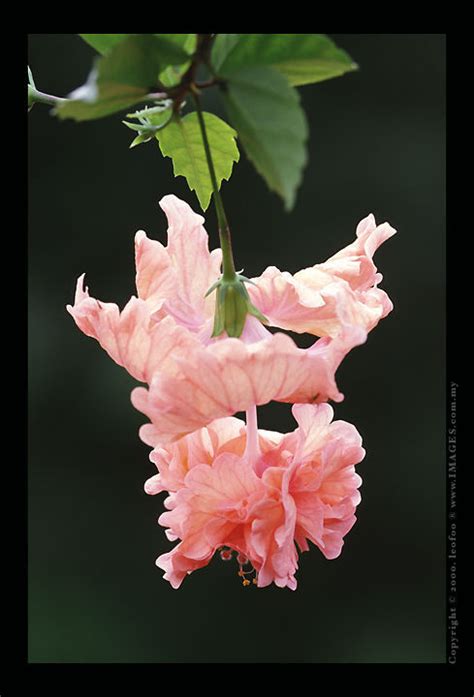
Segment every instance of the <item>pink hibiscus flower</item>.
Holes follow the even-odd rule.
[[[90,297],[81,276],[78,280],[74,306],[67,307],[82,332],[95,338],[115,361],[126,368],[135,378],[148,384],[150,389],[138,388],[132,392],[132,403],[152,421],[141,429],[142,438],[153,446],[179,438],[220,418],[273,400],[316,403],[328,400],[340,401],[343,397],[337,387],[334,375],[345,355],[355,346],[365,342],[367,332],[392,309],[389,299],[377,286],[381,278],[376,272],[372,257],[377,247],[395,231],[386,224],[376,227],[372,215],[358,226],[356,242],[332,257],[324,264],[303,270],[294,276],[270,267],[248,288],[252,301],[274,326],[322,336],[309,350],[299,349],[291,338],[281,333],[271,334],[255,316],[248,315],[242,335],[239,339],[225,337],[211,338],[214,312],[214,298],[204,296],[218,278],[221,261],[221,250],[209,251],[203,218],[174,196],[165,196],[160,203],[168,218],[168,247],[149,239],[142,230],[136,234],[136,282],[138,297],[132,297],[121,312],[115,304],[102,302]]]
[[[296,588],[295,573],[298,567],[298,553],[309,550],[308,540],[316,545],[329,560],[340,555],[344,537],[356,520],[354,513],[360,499],[358,488],[362,481],[353,468],[365,455],[360,436],[354,426],[343,421],[332,422],[333,410],[328,404],[314,405],[294,405],[292,410],[299,426],[294,432],[284,435],[257,429],[255,412],[246,426],[238,418],[221,419],[195,433],[152,453],[151,457],[160,472],[146,482],[145,489],[149,494],[165,490],[171,492],[165,503],[168,509],[158,520],[167,530],[168,539],[180,542],[171,552],[161,555],[155,563],[165,571],[164,577],[177,589],[187,574],[208,564],[217,550],[228,560],[235,551],[244,585],[249,585],[249,574],[259,588],[273,583],[280,587]]]

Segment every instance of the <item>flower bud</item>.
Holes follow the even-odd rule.
[[[212,337],[216,337],[221,335],[225,331],[229,337],[240,337],[244,327],[247,315],[249,314],[254,316],[264,323],[268,322],[267,318],[253,305],[244,284],[251,281],[238,274],[231,280],[226,280],[222,277],[208,290],[207,295],[216,290],[216,304]]]

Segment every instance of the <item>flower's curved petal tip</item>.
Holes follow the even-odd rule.
[[[165,208],[169,206],[182,204],[187,205],[184,201],[180,199],[174,194],[166,194],[159,199],[159,204],[162,209],[165,210]]]
[[[77,278],[75,292],[75,304],[79,303],[82,300],[89,297],[88,288],[85,284],[85,279],[86,273],[84,272]]]
[[[182,582],[186,573],[182,572],[178,574],[173,568],[172,563],[170,560],[170,553],[166,553],[159,556],[155,561],[155,565],[166,572],[163,575],[164,580],[168,581],[173,589],[178,589]]]
[[[139,246],[144,240],[148,239],[147,235],[145,231],[140,229],[135,234],[134,240],[136,245]]]
[[[364,328],[360,326],[355,326],[350,328],[352,340],[354,342],[354,346],[358,346],[363,344],[367,341],[368,335],[368,331]]]
[[[325,559],[332,560],[337,558],[341,555],[342,551],[342,548],[344,544],[343,540],[341,545],[334,548],[326,549],[327,550],[322,550],[323,555],[327,558]]]
[[[397,233],[397,230],[387,222],[382,223],[377,225],[373,214],[369,214],[367,217],[361,220],[356,229],[356,238],[362,238],[365,253],[370,260],[376,251],[384,242]]]
[[[139,429],[139,437],[142,442],[151,447],[155,447],[157,443],[158,437],[156,433],[156,429],[154,427],[151,423],[143,424]],[[161,439],[164,441],[164,438]]]
[[[385,222],[379,225],[379,229],[383,238],[384,241],[388,239],[394,235],[399,231],[387,222]]]
[[[356,230],[356,236],[358,237],[362,235],[368,231],[376,228],[376,222],[375,217],[373,213],[370,213],[358,223]]]
[[[145,387],[135,387],[131,392],[130,397],[132,405],[137,409],[140,410],[140,407],[147,403],[148,392]]]
[[[174,218],[183,218],[185,217],[193,219],[195,223],[202,225],[205,221],[204,217],[193,210],[189,204],[173,194],[168,194],[160,198],[159,205],[167,217],[170,224],[171,224]]]
[[[159,474],[154,475],[145,481],[144,486],[144,492],[149,495],[154,495],[160,493],[164,490],[164,488],[161,483],[161,478]]]
[[[68,303],[66,306],[66,311],[74,317],[75,316],[76,308],[82,301],[89,298],[88,287],[84,285],[85,273],[82,273],[77,279],[76,283],[74,299],[74,304],[72,305]]]
[[[334,417],[334,409],[329,403],[325,402],[319,403],[296,403],[292,405],[291,409],[293,416],[297,422],[304,430],[308,430],[317,423],[318,424],[325,424],[326,426],[330,424]]]

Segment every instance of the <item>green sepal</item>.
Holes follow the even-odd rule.
[[[132,148],[142,143],[150,142],[155,137],[157,132],[167,126],[172,119],[173,113],[169,105],[164,105],[148,109],[144,109],[127,116],[138,119],[140,123],[135,124],[123,120],[122,123],[132,130],[139,133],[128,147]]]
[[[222,334],[224,330],[224,314],[222,310],[224,302],[225,295],[223,291],[222,287],[218,287],[216,295],[216,302],[214,320],[213,329],[211,337],[216,337]],[[219,286],[219,282],[217,285]]]
[[[150,141],[154,139],[154,134],[150,135],[146,133],[143,133],[136,136],[129,146],[130,149],[140,144],[142,144]]]
[[[221,335],[225,331],[229,337],[240,337],[245,325],[247,314],[254,316],[263,323],[268,323],[267,319],[252,303],[244,284],[248,280],[237,274],[233,280],[226,280],[222,277],[208,289],[205,298],[217,289],[213,331],[210,337],[216,337]]]
[[[35,102],[35,96],[36,88],[31,70],[28,65],[28,113],[32,109]]]

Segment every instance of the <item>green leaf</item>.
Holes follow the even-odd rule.
[[[185,177],[191,190],[195,191],[202,209],[207,210],[213,189],[210,177],[198,119],[197,112],[193,112],[182,118],[176,118],[165,128],[156,134],[162,154],[171,157],[173,161],[173,168],[175,176],[181,175]],[[239,153],[235,140],[237,134],[229,125],[215,115],[204,112],[203,115],[219,189],[223,179],[229,180],[232,172],[233,163],[239,161]]]
[[[229,53],[240,39],[241,35],[239,34],[218,34],[214,40],[211,53],[211,62],[215,70],[217,71],[221,68],[222,64]]]
[[[106,54],[109,50],[125,39],[131,36],[142,36],[139,34],[79,34],[80,37],[102,55]],[[190,54],[195,50],[196,40],[196,34],[153,34],[153,36],[166,40],[176,45],[185,51]]]
[[[132,35],[129,34],[79,34],[80,37],[97,51],[101,54],[105,54],[112,48],[123,40]]]
[[[308,135],[308,129],[305,115],[300,105],[298,92],[288,84],[287,80],[274,69],[265,67],[239,71],[228,81],[225,99],[230,122],[236,130],[249,158],[267,183],[270,189],[276,192],[283,198],[286,210],[290,210],[294,204],[297,190],[302,178],[302,171],[307,159],[305,143]]]
[[[346,52],[336,46],[333,41],[323,34],[242,34],[221,36],[239,36],[238,40],[233,39],[233,44],[219,68],[219,72],[223,77],[230,76],[241,69],[266,65],[274,68],[286,77],[292,86],[318,82],[341,75],[349,71],[356,70],[357,66]]]
[[[179,83],[182,76],[189,66],[191,61],[191,54],[195,51],[197,40],[197,34],[176,34],[174,35],[161,35],[163,36],[179,45],[189,55],[189,59],[184,63],[166,68],[159,76],[160,82],[166,87],[170,87]]]
[[[165,39],[177,45],[190,55],[195,51],[197,40],[197,34],[155,34],[155,36]]]
[[[56,112],[60,118],[73,118],[80,120],[100,118],[129,107],[143,100],[144,96],[156,85],[158,74],[169,65],[183,62],[186,58],[185,52],[174,43],[150,34],[130,35],[115,46],[105,55],[98,59],[85,84],[77,89],[69,95],[69,100],[59,106]]]

